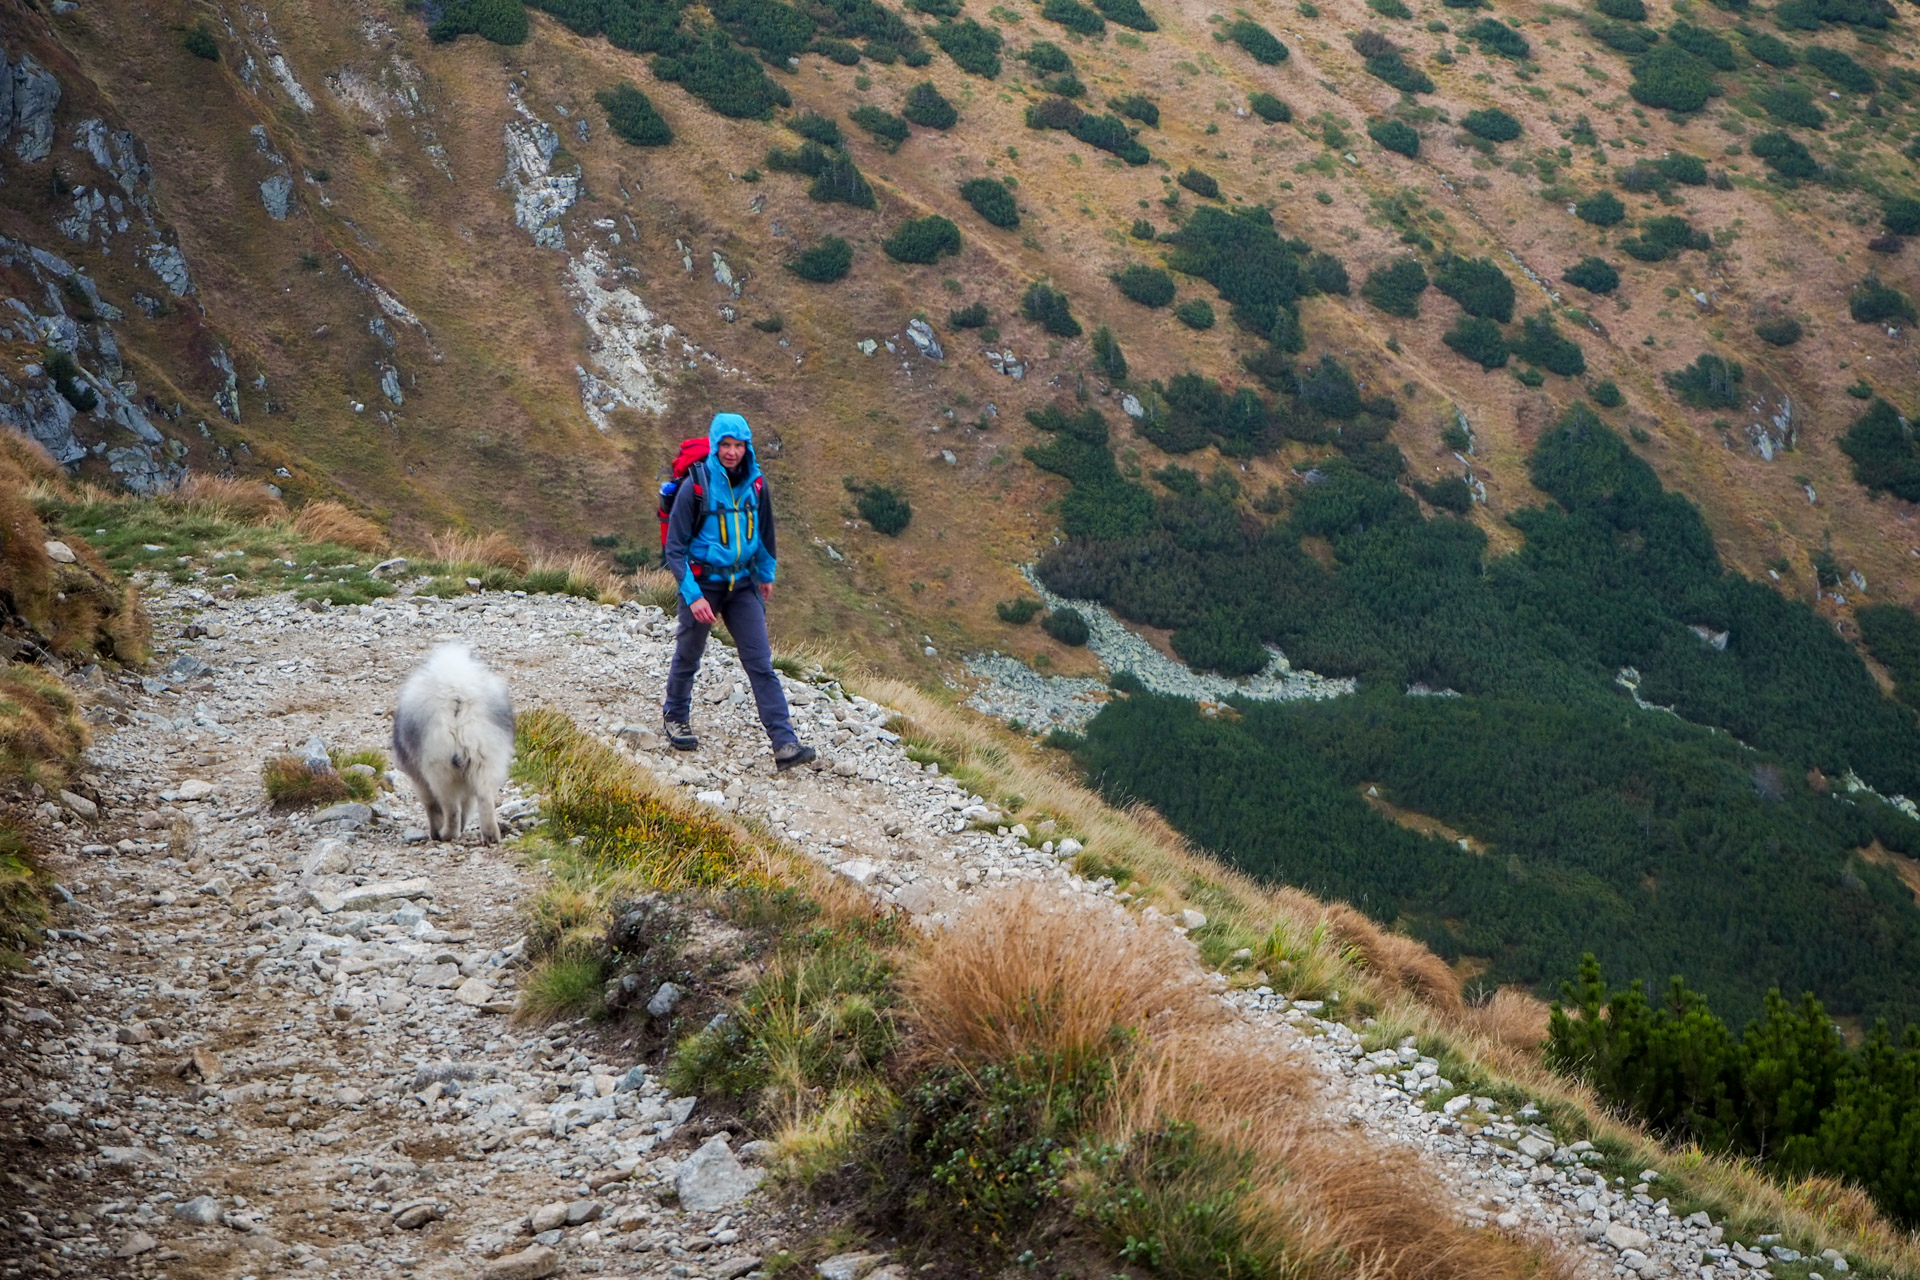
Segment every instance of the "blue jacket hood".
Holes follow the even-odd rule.
[[[746,419],[737,413],[722,412],[714,415],[709,428],[709,442],[710,450],[717,452],[718,445],[724,437],[731,436],[748,445],[751,452],[753,444],[752,430]]]

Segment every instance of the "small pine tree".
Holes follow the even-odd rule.
[[[786,262],[786,268],[804,280],[816,283],[830,283],[840,280],[849,273],[853,255],[851,247],[843,237],[829,235],[817,245]]]
[[[645,94],[626,81],[622,81],[612,89],[601,91],[595,95],[595,101],[605,111],[610,129],[625,142],[638,146],[663,146],[673,140],[672,130]]]
[[[908,93],[902,113],[907,120],[919,125],[944,131],[957,123],[959,116],[951,102],[942,95],[930,80],[914,86]]]
[[[1096,365],[1110,380],[1117,383],[1125,380],[1128,373],[1128,365],[1117,340],[1109,328],[1103,324],[1093,334],[1091,344]]]
[[[884,486],[868,486],[857,496],[856,507],[860,515],[877,532],[890,537],[896,537],[908,527],[912,517],[912,507],[903,494]]]
[[[961,237],[958,228],[952,221],[938,214],[904,222],[882,245],[883,251],[895,261],[908,264],[930,264],[945,256],[960,253]]]
[[[962,183],[959,189],[961,195],[980,216],[995,227],[1009,228],[1017,226],[1020,220],[1016,203],[1011,191],[1001,182],[986,178],[975,178]]]

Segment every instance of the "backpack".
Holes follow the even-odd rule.
[[[690,474],[694,474],[693,487],[696,498],[704,508],[705,493],[695,471],[709,458],[710,446],[707,436],[683,439],[676,455],[661,478],[657,508],[663,557],[666,548],[671,511],[680,485],[688,480]],[[755,480],[756,496],[764,487],[764,477]],[[697,532],[705,511],[698,511],[694,519]]]

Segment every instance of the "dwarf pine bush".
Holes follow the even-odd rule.
[[[1019,214],[1013,194],[1002,182],[987,178],[975,178],[962,183],[959,189],[960,194],[981,217],[994,226],[1008,228],[1019,226]]]

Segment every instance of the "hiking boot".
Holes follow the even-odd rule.
[[[797,741],[781,744],[774,752],[774,761],[778,770],[784,771],[797,765],[810,763],[816,759],[817,752],[812,748]]]
[[[692,731],[689,721],[664,720],[663,725],[668,744],[675,750],[690,752],[698,749],[699,741]]]

